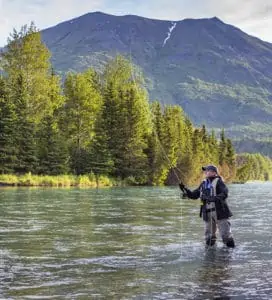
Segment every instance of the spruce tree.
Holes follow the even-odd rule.
[[[98,180],[99,175],[108,175],[113,173],[113,169],[114,165],[111,154],[109,148],[109,144],[110,138],[107,133],[107,126],[106,122],[108,113],[103,104],[99,113],[96,120],[94,130],[94,137],[92,143],[90,147],[89,168],[88,172],[93,172]]]
[[[162,108],[159,102],[156,101],[151,104],[152,126],[152,132],[148,138],[148,147],[146,151],[148,159],[149,179],[149,184],[162,185],[166,178],[169,169],[166,162],[164,150],[163,146],[165,138],[165,121],[163,115]]]
[[[216,137],[215,132],[216,131],[212,130],[211,135],[210,135],[208,140],[209,148],[209,152],[211,160],[212,163],[216,165],[220,164],[219,163],[219,146],[218,141]]]
[[[10,100],[6,87],[5,79],[0,75],[0,169],[2,174],[4,173],[6,174],[13,173],[17,160],[17,148],[15,135],[16,131],[16,117],[15,108],[13,104]]]
[[[145,175],[147,164],[147,157],[145,151],[147,148],[147,137],[150,133],[151,129],[150,122],[150,113],[148,103],[147,94],[140,84],[133,77],[133,73],[134,67],[130,62],[123,58],[118,57],[106,66],[104,76],[104,89],[105,109],[107,109],[108,114],[105,121],[106,125],[107,136],[111,137],[109,144],[109,148],[114,164],[114,175],[124,179],[130,176],[134,176],[138,180],[147,180]]]
[[[59,122],[61,111],[62,106],[64,102],[64,98],[61,93],[60,78],[56,76],[52,68],[51,74],[51,78],[49,82],[50,83],[48,92],[54,111],[51,113],[46,115],[39,124],[38,129],[37,135],[38,147],[38,153],[39,165],[37,171],[41,174],[55,175],[68,173],[69,169],[68,165],[69,159],[69,155],[68,151],[67,142],[63,134],[60,130],[59,126]]]
[[[38,159],[37,158],[36,130],[35,124],[32,120],[28,114],[27,86],[27,83],[25,79],[22,75],[19,75],[15,84],[14,89],[14,96],[16,100],[16,106],[15,110],[17,118],[15,126],[16,133],[15,138],[17,150],[17,161],[16,165],[14,169],[16,173],[20,173],[35,172],[37,168]]]
[[[57,122],[57,118],[54,116],[46,116],[40,126],[38,134],[38,155],[39,163],[38,167],[37,172],[41,174],[54,175],[66,174],[69,170],[68,164],[69,160],[69,154],[67,145],[66,141],[64,137],[61,133],[58,127]]]
[[[226,163],[229,170],[228,175],[228,176],[227,180],[230,181],[234,178],[235,178],[236,172],[235,152],[234,148],[230,139],[227,139],[226,142]]]
[[[222,129],[220,136],[219,154],[219,163],[222,167],[226,162],[227,148],[227,143],[225,135],[224,129]]]
[[[167,158],[169,165],[169,172],[166,183],[169,184],[178,184],[179,179],[182,174],[177,167],[181,163],[184,152],[186,142],[184,133],[185,131],[185,118],[183,112],[181,108],[177,106],[167,106],[165,109],[164,114],[166,129],[166,136],[165,143],[164,147],[167,153]]]

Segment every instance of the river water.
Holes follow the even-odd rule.
[[[237,245],[235,249],[227,249],[218,238],[217,246],[206,249],[203,238],[203,223],[199,216],[199,201],[180,199],[180,194],[178,188],[155,188],[149,187],[94,189],[0,189],[0,299],[272,299],[272,183],[259,184],[253,183],[241,185],[230,185],[229,203],[234,215],[232,219],[232,229]]]

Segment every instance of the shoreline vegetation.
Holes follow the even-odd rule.
[[[109,187],[132,186],[153,186],[146,184],[137,184],[133,178],[129,178],[125,180],[111,178],[106,176],[99,176],[97,177],[92,173],[88,175],[81,175],[77,176],[73,175],[60,175],[56,176],[44,175],[34,175],[29,173],[29,174],[20,175],[16,175],[4,174],[0,175],[0,187],[58,187],[56,188],[69,187],[98,188]],[[264,183],[269,181],[263,180],[253,180],[243,181],[235,180],[228,183],[231,184],[235,184],[258,183]]]
[[[56,176],[44,175],[34,175],[30,173],[29,174],[19,175],[0,175],[0,187],[8,186],[19,187],[95,187],[93,188],[100,187],[111,187],[117,185],[117,180],[112,179],[106,176],[100,176],[96,177],[94,174],[84,175],[74,176],[76,175],[60,175]]]

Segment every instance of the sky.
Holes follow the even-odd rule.
[[[116,15],[124,15],[129,14],[138,15],[151,18],[176,21],[188,18],[204,18],[216,16],[225,22],[238,27],[248,33],[267,41],[272,42],[272,0],[0,0],[0,46],[4,46],[9,35],[13,28],[20,29],[21,25],[28,24],[33,20],[39,29],[44,29],[90,12],[99,11]]]

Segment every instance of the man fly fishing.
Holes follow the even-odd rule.
[[[218,171],[216,167],[212,165],[208,166],[202,167],[202,169],[205,173],[205,177],[206,177],[197,189],[192,191],[185,187],[185,185],[181,182],[179,185],[183,193],[184,197],[192,199],[201,199],[200,215],[203,219],[205,223],[205,235],[206,245],[211,246],[215,244],[216,240],[216,231],[218,227],[222,240],[225,245],[234,249],[235,245],[234,240],[231,231],[231,225],[229,219],[232,215],[226,200],[228,196],[228,190],[225,184],[222,179],[218,174]]]

